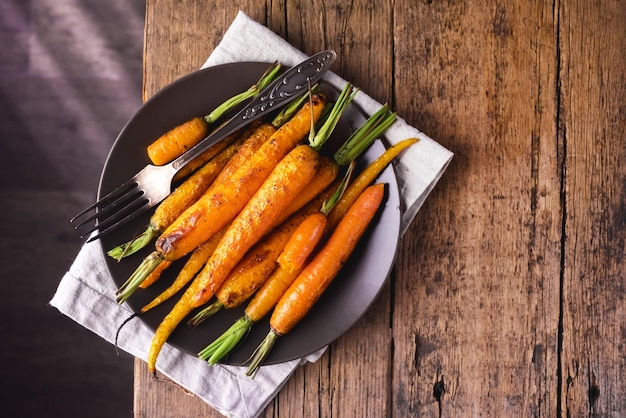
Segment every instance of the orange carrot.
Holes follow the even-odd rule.
[[[201,117],[195,117],[168,131],[148,146],[147,150],[150,160],[156,165],[162,165],[167,163],[179,156],[198,143],[206,136],[208,129],[206,121]]]
[[[306,261],[309,255],[317,245],[325,231],[327,220],[326,216],[322,213],[318,212],[307,217],[292,236],[285,247],[285,249],[281,254],[277,260],[281,267],[293,272],[301,267]]]
[[[314,95],[292,118],[283,125],[240,167],[225,181],[217,183],[192,205],[183,212],[161,235],[156,243],[156,251],[148,255],[130,277],[118,290],[118,301],[124,301],[162,260],[177,260],[189,253],[212,236],[237,215],[272,172],[278,163],[307,133],[311,125],[311,117],[315,120],[320,117],[326,101],[322,95]]]
[[[303,145],[297,147],[290,152],[279,162],[263,184],[232,222],[204,267],[157,329],[150,348],[148,359],[148,367],[151,372],[155,372],[158,353],[173,330],[193,308],[202,305],[211,298],[230,272],[252,246],[266,233],[278,216],[315,175],[319,166],[319,154],[309,146]]]
[[[311,119],[311,109],[306,104],[291,120],[284,125],[267,141],[260,148],[243,166],[239,168],[227,182],[219,183],[211,192],[201,197],[195,204],[190,207],[161,235],[156,244],[157,251],[166,259],[177,259],[183,256],[203,242],[235,216],[241,210],[271,172],[279,161],[291,150],[309,130]],[[319,99],[314,102],[314,116],[318,117],[323,107],[323,100],[317,95]]]
[[[328,158],[322,156],[320,159],[320,167],[316,175],[306,188],[299,194],[289,206],[287,210],[277,219],[275,226],[282,224],[290,216],[318,197],[337,177],[339,173],[339,169],[338,165]]]
[[[253,354],[246,375],[254,375],[270,351],[277,338],[287,333],[306,315],[339,272],[353,251],[364,232],[378,210],[383,200],[385,187],[382,183],[367,187],[344,216],[321,249],[305,267],[278,302],[270,319],[270,331],[264,340]]]
[[[148,276],[139,286],[140,288],[145,289],[147,288],[155,282],[156,282],[161,275],[174,261],[166,260],[158,265]]]
[[[281,65],[275,62],[266,70],[256,84],[252,86],[248,89],[232,97],[221,104],[209,114],[203,117],[197,116],[173,128],[158,138],[147,147],[148,156],[155,165],[162,165],[170,162],[194,146],[207,136],[208,129],[208,125],[214,122],[231,109],[235,107],[242,102],[250,98],[255,96],[273,80],[280,69]],[[205,161],[208,159],[205,151],[201,156]]]
[[[328,215],[328,219],[329,229],[334,229],[334,227],[344,215],[357,198],[375,179],[388,164],[402,151],[411,145],[417,142],[418,138],[409,138],[397,143],[388,149],[379,157],[361,172],[349,185],[339,201],[333,208]]]
[[[310,202],[273,230],[252,248],[246,254],[215,294],[218,299],[212,304],[199,312],[190,319],[189,324],[196,326],[224,307],[229,308],[237,307],[251,296],[258,287],[265,286],[266,281],[275,271],[277,267],[277,259],[291,236],[306,217],[319,211],[322,205],[334,192],[338,185],[333,184],[317,196]]]
[[[283,296],[275,308],[270,321],[271,328],[279,335],[283,335],[289,332],[306,314],[328,286],[344,264],[377,211],[384,197],[384,184],[381,183],[368,187],[342,219],[325,244],[315,257],[305,268]]]
[[[251,134],[247,136],[244,142],[238,147],[237,151],[228,162],[216,178],[213,184],[220,184],[232,176],[263,144],[277,131],[274,125],[267,123],[256,125],[255,126]]]

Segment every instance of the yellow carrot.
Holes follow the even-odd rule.
[[[287,334],[310,310],[346,262],[381,205],[384,195],[384,184],[376,184],[365,189],[336,227],[329,238],[321,249],[305,267],[278,302],[270,319],[270,331],[266,337],[253,354],[246,375],[254,375],[270,351],[278,337]]]
[[[201,305],[211,298],[230,272],[252,246],[266,233],[278,216],[315,175],[319,166],[319,154],[310,147],[302,145],[290,152],[279,162],[263,184],[232,222],[205,266],[156,330],[150,349],[148,360],[148,367],[151,372],[155,373],[158,354],[166,340],[178,324],[190,313],[193,308]]]
[[[288,121],[283,125],[240,167],[230,177],[227,181],[216,183],[199,199],[182,213],[161,235],[156,243],[156,250],[145,258],[140,265],[124,284],[118,290],[118,301],[124,301],[162,260],[177,260],[192,251],[208,239],[236,216],[268,177],[277,164],[306,134],[310,128],[312,116],[315,120],[320,117],[326,99],[320,95],[315,95]]]
[[[349,185],[341,198],[328,215],[328,223],[330,229],[334,229],[334,227],[344,215],[348,209],[367,186],[368,187],[388,164],[402,151],[411,145],[417,142],[418,138],[408,138],[397,143],[388,149],[379,157],[359,174]]]

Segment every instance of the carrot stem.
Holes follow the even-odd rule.
[[[214,365],[220,361],[224,357],[233,350],[236,345],[246,336],[254,323],[251,319],[244,315],[240,318],[227,330],[211,343],[198,353],[199,358],[207,361],[210,365]]]
[[[249,366],[245,375],[254,377],[254,376],[263,362],[270,352],[274,344],[279,336],[274,330],[270,330],[269,332],[261,343],[255,350],[251,356],[246,363],[249,363]]]
[[[227,100],[217,107],[210,113],[204,117],[205,121],[210,124],[214,122],[236,106],[248,99],[254,97],[260,93],[276,76],[281,67],[279,63],[275,62],[266,70],[256,84],[252,86],[247,90],[236,95]]]
[[[312,97],[312,95],[318,92],[319,88],[319,84],[316,84],[305,94],[291,102],[278,113],[274,118],[271,123],[274,127],[278,128],[287,122],[297,111],[304,103],[308,98]],[[312,118],[312,123],[314,123],[315,118]]]
[[[321,127],[313,135],[313,130],[310,131],[309,144],[314,149],[319,151],[332,133],[345,109],[352,100],[358,91],[352,84],[347,83],[341,93]]]
[[[113,248],[107,252],[109,256],[118,261],[121,261],[121,259],[135,253],[146,246],[154,239],[159,236],[159,232],[155,230],[150,226],[149,225],[145,231],[142,234],[123,244]]]
[[[216,301],[200,311],[189,320],[188,324],[192,326],[196,326],[205,320],[221,310],[225,305],[217,299]]]
[[[340,200],[348,185],[357,161],[353,160],[349,165],[338,187],[331,197],[327,201],[323,202],[320,212],[326,216],[329,214],[329,213]]]
[[[356,158],[359,155],[378,137],[396,121],[396,114],[389,111],[389,107],[386,103],[380,109],[367,119],[365,123],[348,138],[334,154],[335,161],[340,165],[345,165]]]
[[[145,279],[164,259],[158,252],[154,251],[142,261],[140,265],[123,285],[116,292],[117,296],[116,299],[120,304],[126,301]]]

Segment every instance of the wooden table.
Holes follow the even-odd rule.
[[[626,416],[626,278],[624,248],[626,237],[626,76],[626,5],[620,1],[403,1],[245,1],[147,0],[144,91],[146,99],[171,81],[201,67],[240,9],[308,54],[330,47],[339,53],[333,70],[382,102],[390,102],[399,115],[455,153],[454,160],[405,235],[391,280],[370,311],[346,334],[336,341],[319,361],[299,369],[262,416],[273,417],[536,416]],[[135,371],[135,417],[212,417],[220,415],[176,385],[151,381],[143,362],[137,361]]]

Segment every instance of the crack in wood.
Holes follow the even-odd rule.
[[[433,388],[433,395],[437,401],[438,405],[438,416],[442,418],[442,409],[443,397],[446,391],[445,387],[444,378],[442,374],[441,379],[434,383]]]

